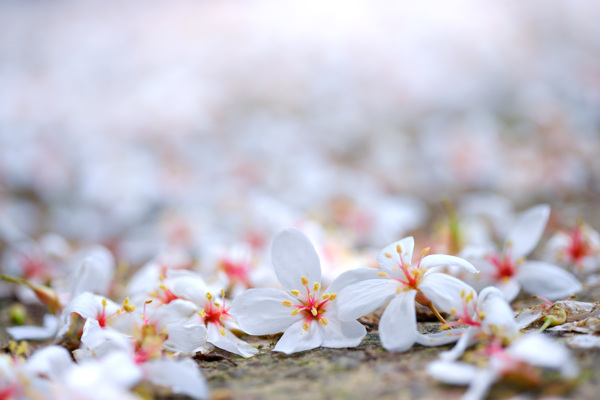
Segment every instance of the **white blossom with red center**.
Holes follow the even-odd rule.
[[[455,277],[436,271],[443,268],[454,266],[476,273],[475,267],[461,258],[445,255],[427,255],[428,249],[424,250],[416,264],[412,264],[414,241],[412,237],[407,237],[384,248],[377,257],[377,262],[380,269],[362,268],[344,273],[339,277],[349,284],[339,293],[339,306],[340,318],[347,320],[355,319],[374,311],[391,299],[380,320],[379,331],[383,347],[390,351],[407,351],[415,342],[425,345],[439,345],[456,341],[464,329],[454,329],[427,335],[420,334],[417,329],[415,305],[417,303],[429,308],[443,324],[443,329],[449,329],[450,325],[443,319],[438,310],[449,313],[462,307],[461,294],[474,292],[470,286]]]
[[[597,271],[600,266],[600,234],[585,223],[581,222],[573,229],[568,231],[559,231],[549,240],[546,248],[548,254],[552,260],[556,261],[565,266],[574,267],[578,273],[584,274]]]
[[[581,285],[575,276],[560,267],[541,261],[526,260],[526,258],[537,245],[542,236],[550,214],[550,207],[546,205],[538,205],[529,209],[520,215],[515,225],[508,234],[501,252],[496,251],[486,248],[472,246],[464,250],[461,254],[476,266],[481,272],[481,276],[472,282],[478,287],[495,286],[502,291],[507,301],[512,301],[519,293],[521,288],[526,292],[554,299],[567,297],[581,290]]]
[[[441,360],[432,362],[427,369],[428,374],[445,383],[449,384],[470,386],[462,398],[468,400],[478,400],[485,399],[489,390],[493,384],[506,376],[513,376],[518,378],[529,386],[543,384],[542,377],[536,368],[544,368],[559,371],[566,379],[572,379],[578,374],[578,369],[568,349],[561,343],[552,340],[539,334],[530,334],[516,340],[506,348],[495,342],[488,346],[483,356],[490,360],[483,368],[478,368],[474,365],[459,361]]]
[[[273,350],[288,354],[320,347],[353,347],[358,345],[366,333],[364,326],[356,321],[341,321],[338,317],[336,292],[348,282],[340,277],[332,282],[327,291],[321,289],[321,266],[316,250],[308,238],[301,232],[295,229],[289,228],[278,234],[274,240],[272,250],[272,260],[277,277],[286,291],[270,288],[250,289],[234,299],[230,312],[245,332],[252,335],[264,335],[285,332]]]
[[[478,299],[474,297],[473,292],[468,293],[461,293],[461,297],[463,304],[461,311],[451,310],[454,317],[458,320],[449,324],[454,325],[461,325],[465,324],[469,326],[465,332],[460,338],[453,349],[440,353],[440,358],[447,361],[456,360],[461,356],[468,347],[482,340],[490,340],[494,343],[508,344],[514,340],[517,336],[519,329],[513,315],[512,310],[500,291],[494,287],[487,287],[479,294]],[[471,304],[476,301],[476,305]]]

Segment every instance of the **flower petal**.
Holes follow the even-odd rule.
[[[476,342],[475,337],[479,333],[480,329],[476,327],[471,326],[461,335],[456,344],[451,350],[441,352],[439,355],[441,360],[448,361],[455,361],[459,359],[464,353],[467,348]]]
[[[577,367],[573,360],[569,351],[562,343],[552,340],[540,334],[530,334],[522,337],[514,342],[507,348],[507,352],[514,357],[536,366],[559,370],[566,376],[574,376],[577,371]]]
[[[401,293],[394,298],[388,305],[381,318],[379,326],[380,337],[382,345],[387,351],[402,352],[412,348],[418,334],[416,320],[415,302],[414,299],[417,293],[417,290],[409,290]]]
[[[537,306],[533,308],[526,309],[518,313],[515,317],[515,321],[519,330],[526,328],[538,320],[543,316],[544,308]]]
[[[321,282],[321,268],[319,259],[316,250],[306,235],[300,231],[292,228],[289,228],[276,235],[273,243],[271,256],[277,278],[284,287],[288,290],[303,290],[304,287],[301,282],[301,276],[307,277],[310,285]]]
[[[215,323],[209,323],[207,327],[208,335],[208,342],[219,348],[241,356],[246,358],[254,355],[259,351],[256,347],[240,339],[236,336],[228,329],[224,328],[223,327],[221,332],[219,328]]]
[[[506,301],[510,303],[517,297],[521,290],[521,284],[518,278],[513,277],[506,280],[500,281],[496,281],[494,286],[498,288],[502,293]]]
[[[197,307],[191,302],[186,300],[176,299],[167,304],[162,305],[155,310],[149,320],[153,323],[158,323],[160,330],[166,327],[168,324],[177,323],[191,316],[195,312],[197,311]]]
[[[60,328],[57,334],[58,337],[62,336],[68,332],[71,326],[72,318],[72,314],[76,314],[80,316],[84,319],[92,318],[95,319],[99,319],[103,310],[102,300],[106,300],[105,315],[113,315],[120,307],[112,301],[101,296],[92,294],[93,293],[85,292],[72,299],[66,306],[61,315]]]
[[[205,325],[198,322],[195,323],[190,321],[191,322],[185,322],[173,323],[166,326],[167,334],[168,332],[168,339],[163,343],[163,347],[167,350],[175,352],[189,353],[193,353],[207,342],[207,330]]]
[[[313,349],[322,345],[322,341],[321,330],[317,325],[319,323],[313,320],[310,323],[309,330],[305,331],[303,327],[304,320],[300,320],[291,325],[285,332],[278,342],[273,351],[278,351],[288,354]]]
[[[370,279],[347,286],[338,293],[337,303],[339,318],[344,321],[354,320],[373,311],[395,296],[399,283],[388,278],[383,279]]]
[[[476,298],[476,293],[472,287],[460,280],[452,276],[442,273],[431,273],[425,275],[419,286],[419,290],[430,300],[434,303],[435,307],[444,312],[449,313],[458,310],[462,310],[463,304],[463,300],[460,294],[466,294],[473,293],[474,298]]]
[[[515,226],[509,233],[505,241],[504,247],[505,251],[510,251],[511,259],[517,260],[528,255],[537,245],[542,236],[550,214],[550,205],[542,204],[533,207],[522,213],[518,219]]]
[[[573,274],[557,266],[539,261],[527,261],[520,266],[517,278],[523,287],[528,293],[545,297],[551,300],[562,299],[581,291],[582,285]]]
[[[417,333],[417,338],[416,336],[415,342],[424,346],[439,346],[444,345],[458,341],[463,335],[467,330],[469,328],[453,328],[451,330],[425,334]]]
[[[23,326],[7,327],[6,330],[13,340],[19,341],[22,340],[30,340],[43,341],[51,339],[57,334],[59,319],[53,315],[49,314],[45,314],[43,320],[43,326]]]
[[[380,269],[363,267],[348,271],[341,274],[331,283],[327,289],[327,293],[337,293],[347,286],[359,282],[372,279],[387,279],[378,275],[381,271]]]
[[[265,288],[247,290],[233,300],[231,308],[229,312],[237,322],[242,330],[248,334],[253,335],[263,335],[272,334],[284,331],[295,322],[302,319],[302,315],[299,314],[295,316],[291,315],[292,308],[287,307],[282,304],[283,301],[288,300],[294,303],[298,301],[294,297],[278,289]]]
[[[201,373],[197,364],[189,358],[176,360],[162,359],[148,362],[141,365],[144,372],[144,378],[150,382],[160,386],[169,387],[175,394],[183,394],[199,400],[209,398],[209,393],[207,384]]]
[[[468,385],[475,377],[478,371],[478,369],[473,365],[462,362],[457,362],[442,360],[437,360],[430,363],[427,368],[427,373],[434,378],[444,383],[456,385]]]
[[[335,348],[354,347],[358,346],[363,338],[366,334],[366,329],[359,321],[340,321],[332,312],[327,312],[326,316],[328,321],[326,326],[319,324],[318,325],[322,332],[321,333],[323,339],[322,346],[325,347]]]
[[[514,314],[510,306],[505,299],[503,293],[495,287],[488,287],[483,290],[479,294],[477,310],[483,313],[484,317],[482,321],[482,329],[489,335],[511,339],[518,333],[518,328],[514,318]]]
[[[377,263],[380,268],[389,273],[393,272],[399,265],[407,264],[411,265],[414,246],[414,240],[412,236],[411,237],[407,237],[399,241],[393,243],[387,246],[381,251],[377,257]],[[397,249],[400,249],[402,253],[398,253]]]
[[[429,270],[433,272],[432,268],[436,268],[457,267],[462,268],[470,272],[477,273],[479,272],[471,263],[459,257],[447,255],[436,254],[426,256],[421,260],[420,264],[420,268]]]

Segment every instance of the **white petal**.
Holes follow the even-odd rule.
[[[105,295],[107,294],[115,271],[115,262],[112,253],[104,247],[100,246],[96,246],[86,250],[78,260],[74,273],[74,277],[71,282],[70,289],[71,296],[74,297],[85,292],[90,292]]]
[[[202,278],[196,274],[180,276],[172,279],[168,279],[167,287],[171,290],[171,292],[177,296],[192,302],[202,308],[206,301],[206,295],[209,291],[209,288]]]
[[[539,261],[527,261],[520,266],[517,278],[523,287],[528,293],[545,297],[551,300],[562,299],[581,291],[582,285],[573,274],[557,266]]]
[[[159,326],[159,330],[166,327],[166,325],[173,323],[177,323],[191,316],[193,313],[197,311],[197,307],[191,302],[186,300],[176,299],[167,304],[160,306],[155,310],[150,319],[151,323],[157,323]]]
[[[412,236],[390,244],[381,251],[377,257],[377,263],[380,268],[389,273],[393,271],[400,265],[405,264],[411,264],[414,247],[414,240]],[[396,252],[400,245],[401,253]]]
[[[482,323],[483,330],[489,335],[494,335],[511,339],[516,335],[519,329],[514,318],[514,314],[510,306],[505,299],[503,293],[495,287],[488,287],[479,293],[478,305],[477,310],[484,313],[484,317]]]
[[[474,366],[466,363],[441,360],[442,361],[437,360],[430,363],[427,368],[427,373],[434,378],[444,383],[456,385],[468,385],[475,377],[478,371],[478,369]]]
[[[391,298],[396,295],[396,290],[400,284],[392,279],[387,278],[383,279],[372,279],[360,282],[347,286],[338,293],[337,303],[339,319],[346,321],[354,320],[375,310],[386,302]]]
[[[117,351],[126,352],[133,352],[133,340],[131,337],[121,333],[111,328],[101,328],[97,320],[89,318],[84,325],[81,341],[84,345],[84,347],[90,350],[92,355],[96,357],[101,357],[109,353]]]
[[[488,370],[479,370],[473,378],[469,387],[467,391],[463,396],[461,400],[481,400],[485,399],[490,388],[496,381],[499,377],[495,371],[487,369]]]
[[[167,325],[166,327],[168,338],[163,344],[163,346],[166,350],[185,353],[193,353],[207,342],[207,330],[205,325],[201,323],[187,322],[180,322]]]
[[[420,344],[424,346],[439,346],[444,345],[458,341],[464,334],[468,328],[454,328],[449,330],[433,333],[425,334],[417,333],[416,337],[415,342]]]
[[[68,369],[75,366],[69,353],[64,347],[60,346],[51,345],[36,351],[29,359],[26,365],[26,370],[32,374],[38,375],[45,375],[54,380],[59,380]]]
[[[322,345],[321,331],[314,320],[310,322],[309,330],[305,331],[303,327],[304,320],[300,320],[291,325],[285,332],[278,342],[273,351],[278,351],[288,354],[313,349]]]
[[[152,361],[142,364],[142,368],[144,372],[144,378],[150,382],[160,386],[169,387],[175,394],[183,394],[199,400],[209,398],[209,393],[207,384],[201,373],[197,364],[189,358],[178,360],[172,360],[164,359]]]
[[[355,283],[371,279],[387,279],[378,275],[382,270],[375,268],[369,268],[365,267],[363,268],[359,268],[345,272],[340,275],[331,283],[327,289],[327,293],[338,293],[345,287]]]
[[[70,328],[72,319],[72,314],[76,314],[80,316],[84,319],[92,318],[95,319],[99,319],[103,311],[102,301],[106,300],[105,316],[114,314],[120,307],[112,301],[101,296],[92,294],[88,292],[84,292],[70,301],[61,314],[60,328],[57,336],[62,336],[68,332]]]
[[[531,325],[533,323],[540,319],[543,315],[543,308],[537,306],[536,308],[532,308],[524,310],[518,313],[515,318],[515,321],[519,330],[524,329]]]
[[[476,342],[475,337],[479,333],[480,329],[477,327],[470,327],[461,335],[456,344],[452,349],[448,351],[444,351],[439,354],[440,358],[445,361],[455,361],[459,359],[464,353],[467,348]]]
[[[296,321],[302,320],[301,314],[294,316],[290,314],[293,308],[287,307],[282,304],[285,299],[295,303],[299,302],[294,297],[280,290],[270,288],[248,289],[233,300],[231,308],[229,312],[237,322],[242,330],[248,334],[253,335],[264,335],[277,333],[285,330]]]
[[[424,276],[423,280],[419,283],[419,289],[428,299],[432,301],[437,309],[447,313],[454,311],[463,309],[463,301],[461,297],[461,292],[467,295],[472,292],[476,299],[476,294],[473,288],[459,279],[449,275],[441,273],[432,273]]]
[[[466,270],[470,272],[476,273],[480,272],[470,263],[462,258],[448,255],[435,254],[426,256],[421,260],[420,265],[420,269],[440,268],[453,267],[458,267]]]
[[[388,305],[381,318],[379,326],[380,337],[382,345],[387,351],[402,352],[411,348],[415,341],[418,333],[417,329],[416,320],[415,304],[414,299],[417,292],[414,289],[400,293]]]
[[[217,324],[209,323],[207,328],[208,332],[208,342],[219,348],[244,357],[250,357],[256,354],[258,350],[255,346],[251,345],[246,342],[241,340],[228,329],[222,327],[222,332],[226,334],[224,336],[216,325]]]
[[[366,334],[366,330],[364,326],[357,321],[341,321],[336,318],[338,317],[332,316],[329,312],[325,314],[329,324],[325,326],[320,324],[316,324],[321,330],[323,340],[322,345],[324,347],[336,348],[355,347],[359,345],[362,339]]]
[[[577,369],[568,349],[561,343],[540,334],[531,334],[522,337],[511,344],[506,351],[514,357],[536,366],[559,370],[566,376],[572,376],[576,373]]]
[[[550,206],[543,204],[533,207],[522,213],[518,219],[515,226],[507,236],[504,247],[505,251],[509,251],[513,260],[517,260],[528,255],[537,245],[542,236],[550,214]]]
[[[43,326],[23,326],[7,327],[6,330],[13,340],[19,341],[22,340],[30,340],[43,341],[48,340],[54,337],[58,331],[59,319],[53,315],[49,314],[45,314],[43,321]]]
[[[500,281],[496,281],[495,285],[502,293],[506,301],[510,303],[517,297],[521,290],[521,284],[518,278],[513,277],[506,280]]]
[[[272,260],[276,274],[281,284],[288,290],[296,289],[303,290],[304,288],[301,282],[302,275],[307,278],[311,286],[316,282],[321,283],[321,268],[319,259],[314,247],[308,238],[301,231],[291,228],[289,228],[277,234],[274,240],[272,248]]]

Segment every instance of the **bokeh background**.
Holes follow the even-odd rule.
[[[5,243],[53,231],[76,243],[102,243],[133,264],[146,261],[166,245],[180,245],[195,253],[209,245],[245,241],[257,247],[269,242],[274,232],[286,226],[315,224],[334,231],[342,227],[355,243],[380,247],[423,224],[444,198],[456,204],[473,193],[490,192],[521,206],[539,202],[597,205],[600,193],[600,4],[589,1],[518,1],[486,2],[469,0],[427,2],[389,1],[173,1],[90,2],[84,1],[0,1],[0,230]],[[492,213],[507,205],[500,200],[488,203]]]

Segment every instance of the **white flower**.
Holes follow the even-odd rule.
[[[470,326],[460,338],[452,350],[440,353],[440,358],[447,361],[456,360],[463,354],[467,347],[472,345],[482,338],[491,338],[502,343],[508,343],[515,339],[519,330],[515,321],[512,310],[504,298],[502,293],[496,288],[492,287],[488,287],[481,291],[477,300],[477,305],[472,316],[468,314],[469,307],[465,304],[463,308],[463,314],[454,313],[459,319],[456,324],[467,324]],[[467,297],[465,303],[471,300]]]
[[[433,377],[445,383],[457,385],[470,385],[462,400],[477,400],[485,398],[488,391],[493,384],[507,374],[517,374],[525,381],[531,374],[531,366],[551,369],[559,371],[566,378],[573,378],[577,375],[578,369],[567,348],[563,345],[539,334],[532,334],[520,338],[504,349],[496,345],[488,347],[489,358],[489,364],[481,369],[463,362],[449,361],[442,360],[433,362],[428,366],[427,371]]]
[[[579,223],[575,228],[569,231],[559,231],[549,240],[546,247],[548,255],[554,260],[566,266],[572,266],[576,268],[579,273],[587,273],[596,271],[600,265],[600,234],[585,223]]]
[[[424,250],[417,264],[411,264],[414,242],[413,237],[407,237],[384,248],[376,259],[381,270],[365,268],[347,272],[341,276],[348,284],[340,293],[339,316],[344,320],[353,320],[373,311],[391,299],[380,321],[379,330],[383,347],[388,350],[401,352],[409,349],[416,342],[425,345],[438,345],[455,341],[461,332],[457,330],[430,335],[423,335],[418,332],[416,322],[415,303],[428,307],[444,324],[447,329],[449,325],[443,319],[436,308],[448,313],[462,308],[464,296],[475,292],[471,287],[458,279],[435,270],[450,266],[460,267],[472,272],[478,272],[471,264],[461,258],[444,255],[434,255],[424,256],[429,249]]]
[[[312,244],[302,232],[291,228],[283,231],[275,237],[272,249],[272,259],[276,275],[286,291],[268,288],[248,290],[234,300],[231,309],[231,313],[245,332],[252,335],[266,335],[285,331],[274,350],[289,354],[322,346],[336,348],[357,346],[366,334],[365,328],[356,321],[340,322],[337,312],[335,291],[341,287],[337,279],[332,283],[327,292],[321,289],[321,268],[318,256]]]
[[[497,287],[503,292],[506,299],[510,302],[516,297],[522,288],[529,293],[539,295],[551,299],[565,298],[581,290],[582,286],[576,278],[569,272],[557,266],[541,261],[530,261],[524,259],[536,246],[542,235],[550,213],[550,207],[546,205],[537,205],[524,212],[518,219],[515,226],[509,233],[505,241],[503,251],[499,253],[482,248],[465,248],[462,255],[476,265],[481,271],[480,287],[492,285]]]

